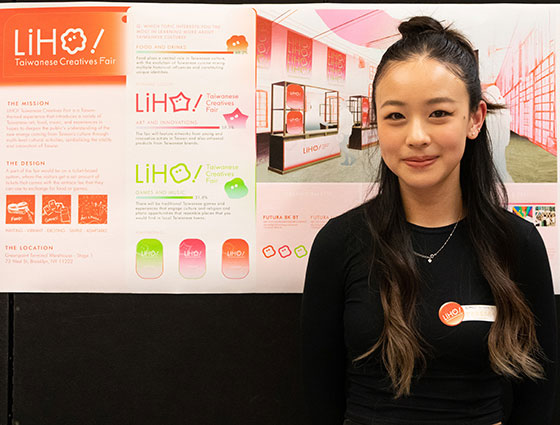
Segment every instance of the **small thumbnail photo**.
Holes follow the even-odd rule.
[[[35,195],[6,195],[6,224],[33,224],[35,221]]]
[[[550,206],[535,206],[535,215],[534,222],[536,226],[556,226],[556,221],[555,206]]]
[[[533,215],[534,207],[532,206],[513,206],[512,208],[512,212],[518,216],[532,223],[533,223]]]
[[[71,195],[42,195],[42,224],[70,224],[71,220]]]
[[[78,220],[79,224],[107,224],[108,196],[106,195],[78,195]]]

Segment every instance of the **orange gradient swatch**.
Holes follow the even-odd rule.
[[[249,272],[249,245],[244,239],[230,239],[225,241],[222,247],[222,272],[225,277],[231,279],[241,279],[247,276]]]

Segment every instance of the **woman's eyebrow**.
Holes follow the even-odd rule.
[[[449,97],[443,96],[439,97],[434,97],[426,101],[427,106],[428,105],[433,105],[437,103],[457,103],[457,101]],[[390,100],[392,99],[385,101],[381,106],[382,109],[386,106],[404,106],[407,104],[406,103],[400,100]]]
[[[430,105],[442,103],[457,103],[457,101],[449,97],[441,96],[443,97],[438,97],[432,98],[426,101],[426,104]],[[406,104],[405,102],[398,100],[386,100],[381,106],[381,108],[388,106],[405,106]]]
[[[382,104],[381,107],[382,108],[386,106],[405,106],[405,102],[396,100],[388,100]]]
[[[425,103],[429,105],[441,103],[455,103],[457,102],[453,99],[448,97],[438,97],[430,99]]]

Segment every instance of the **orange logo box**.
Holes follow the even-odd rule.
[[[108,199],[108,195],[78,195],[78,224],[107,224]]]
[[[35,221],[35,195],[6,195],[6,224],[33,224]]]
[[[0,55],[3,67],[0,77],[0,84],[46,84],[93,83],[124,83],[126,71],[125,45],[126,19],[126,7],[63,7],[59,8],[10,9],[0,10],[0,27],[3,35],[0,45]]]
[[[42,195],[42,224],[70,224],[71,220],[71,195]]]

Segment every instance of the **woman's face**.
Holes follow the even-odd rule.
[[[402,190],[413,191],[423,191],[427,190],[444,193],[449,190],[454,191],[460,187],[460,162],[464,152],[467,138],[474,139],[482,125],[486,112],[486,104],[481,101],[475,112],[471,112],[469,106],[469,97],[465,84],[443,64],[436,60],[425,58],[415,58],[408,61],[389,64],[384,74],[377,84],[375,101],[379,140],[382,158],[391,171],[397,175]]]

